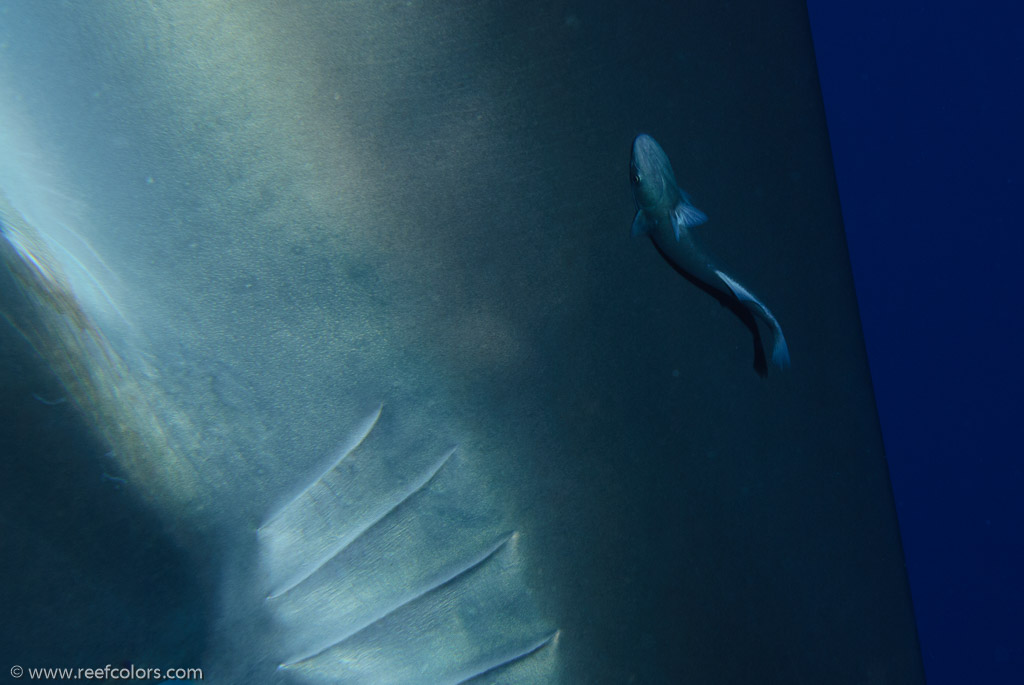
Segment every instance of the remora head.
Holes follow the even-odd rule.
[[[653,209],[665,203],[669,189],[676,187],[675,177],[667,156],[658,143],[649,135],[639,134],[633,142],[630,166],[630,178],[635,203],[638,210],[648,210]]]

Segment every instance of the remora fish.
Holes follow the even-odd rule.
[[[708,217],[692,204],[688,195],[679,187],[667,155],[651,135],[641,134],[634,139],[630,165],[630,179],[637,212],[630,231],[633,237],[648,235],[661,255],[680,273],[734,311],[752,331],[755,337],[755,367],[759,373],[765,373],[764,352],[761,347],[761,325],[767,329],[771,342],[771,363],[777,367],[786,368],[790,363],[789,351],[779,323],[767,306],[742,285],[715,266],[694,235],[692,229],[706,222]]]

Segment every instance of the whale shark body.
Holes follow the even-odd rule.
[[[663,111],[692,120],[727,107],[718,73],[701,75],[699,58],[686,76],[716,84],[694,99],[657,50],[639,51],[620,32],[643,36],[646,45],[674,45],[685,26],[694,51],[733,43],[778,59],[779,85],[765,92],[775,111],[820,112],[820,94],[790,75],[812,67],[803,15],[752,1],[740,8],[588,3],[571,12],[547,3],[302,2],[186,3],[157,0],[145,3],[4,3],[0,34],[0,327],[61,379],[11,398],[46,416],[76,411],[101,445],[96,456],[52,454],[52,478],[4,478],[3,541],[41,538],[17,568],[0,571],[3,588],[67,565],[74,576],[5,603],[24,607],[3,650],[48,634],[50,613],[34,610],[49,597],[72,637],[109,632],[123,653],[82,648],[71,665],[202,666],[206,682],[254,685],[300,683],[455,683],[918,682],[912,618],[869,383],[863,352],[823,136],[799,148],[784,134],[761,135],[762,159],[795,167],[764,169],[768,197],[789,197],[770,184],[800,178],[817,185],[798,195],[822,204],[793,214],[792,240],[838,259],[807,259],[800,274],[823,286],[799,291],[785,305],[787,334],[820,341],[779,384],[760,383],[723,346],[718,361],[694,354],[675,309],[679,301],[621,231],[628,208],[620,156],[641,118]],[[41,512],[144,510],[151,540],[188,575],[181,596],[163,596],[165,563],[117,569],[135,579],[164,621],[149,627],[94,567],[59,553],[82,542],[74,521],[49,530],[17,522],[6,494],[26,489]],[[772,335],[768,311],[729,275],[691,263],[692,249],[674,257]],[[649,235],[682,244],[701,215],[685,201],[673,232],[660,204],[644,209]],[[83,478],[62,498],[45,490],[63,466]],[[743,52],[735,62],[762,84],[762,62]],[[168,639],[149,652],[140,624]],[[741,147],[709,140],[724,155],[748,155]],[[98,533],[118,544],[122,530],[113,522]],[[63,606],[73,590],[92,613]],[[762,31],[767,20],[792,22],[785,31]],[[831,232],[804,217],[835,216]],[[781,331],[769,356],[781,362]]]

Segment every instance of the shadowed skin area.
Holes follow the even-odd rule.
[[[767,363],[764,345],[767,340],[772,346],[771,361],[777,368],[787,368],[790,363],[788,348],[778,322],[765,305],[742,286],[715,267],[694,234],[693,229],[706,222],[708,218],[691,203],[688,195],[679,187],[667,156],[655,140],[646,134],[639,134],[633,144],[630,165],[630,178],[637,213],[631,231],[633,236],[648,235],[658,252],[676,271],[731,310],[751,332],[754,344],[754,369],[761,376],[767,375]]]

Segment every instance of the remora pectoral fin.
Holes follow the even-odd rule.
[[[637,213],[632,224],[631,231],[631,237],[637,237],[648,234],[651,229],[651,225],[645,213],[641,210],[637,212]]]
[[[688,229],[698,226],[706,222],[708,218],[704,213],[689,203],[682,201],[674,208],[672,215],[672,223],[677,241],[683,228]]]

